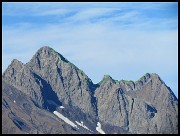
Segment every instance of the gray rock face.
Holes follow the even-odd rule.
[[[68,105],[72,106],[76,106],[80,108],[84,112],[90,115],[96,116],[95,107],[91,102],[93,98],[93,94],[91,91],[92,81],[85,75],[83,71],[79,70],[77,67],[72,64],[61,55],[52,49],[48,47],[41,47],[33,57],[30,62],[24,65],[20,62],[15,59],[4,73],[2,77],[10,83],[18,88],[30,96],[39,107],[44,107],[46,103],[45,100],[48,99],[52,99],[59,103],[61,102]],[[49,95],[51,95],[54,94],[53,98],[52,97],[48,98]],[[44,91],[46,94],[43,94]],[[48,90],[49,94],[47,94]]]
[[[178,100],[171,90],[160,78],[157,74],[146,74],[136,82],[123,80],[118,81],[107,75],[97,84],[93,84],[86,74],[71,63],[61,55],[49,47],[45,46],[45,47],[40,48],[28,63],[24,64],[19,61],[14,59],[12,62],[3,74],[3,92],[2,105],[4,121],[3,122],[3,133],[90,133],[90,132],[83,128],[78,130],[71,127],[63,121],[58,119],[52,112],[56,110],[73,121],[83,121],[89,129],[93,131],[92,133],[98,133],[96,130],[96,126],[98,121],[101,123],[102,127],[106,133],[157,133],[163,134],[164,133],[178,133]],[[65,106],[65,109],[59,109],[61,105]],[[16,104],[11,101],[16,98]],[[42,121],[42,116],[47,121]],[[49,120],[52,124],[47,124]],[[34,123],[36,119],[38,119],[36,123]],[[11,124],[10,128],[7,127]],[[39,121],[42,123],[37,123]]]
[[[84,74],[84,72],[79,69],[74,65],[71,63],[61,55],[52,49],[48,47],[44,47],[39,49],[37,53],[35,54],[31,60],[26,66],[34,71],[40,75],[43,79],[47,81],[48,83],[52,88],[57,95],[59,99],[62,103],[70,105],[79,107],[82,111],[88,114],[96,116],[95,115],[94,106],[91,102],[91,100],[93,96],[92,92],[90,90],[90,86],[92,85],[92,81]]]
[[[24,93],[13,86],[8,84],[7,82],[3,80],[2,83],[2,133],[5,134],[14,134],[12,133],[19,134],[28,134],[28,133],[32,134],[36,134],[41,133],[41,134],[50,133],[57,133],[61,134],[66,133],[72,134],[70,133],[77,133],[71,127],[64,122],[60,120],[55,116],[51,113],[37,107],[34,104],[28,96]]]
[[[164,83],[157,74],[147,74],[139,80],[135,82],[131,81],[126,81],[114,82],[112,78],[105,78],[100,84],[99,88],[96,89],[95,95],[97,99],[98,103],[98,113],[99,119],[103,122],[114,126],[118,126],[125,129],[132,133],[178,133],[178,100],[172,92]]]

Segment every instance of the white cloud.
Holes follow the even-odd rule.
[[[90,8],[88,9],[81,10],[78,12],[72,17],[71,16],[70,20],[77,21],[82,21],[86,20],[90,21],[88,20],[99,17],[106,16],[110,14],[111,14],[117,10],[119,11],[119,9],[115,8]]]
[[[120,31],[122,30],[117,30],[111,31],[114,29],[104,27],[99,25],[89,25],[85,26],[81,26],[71,30],[57,26],[41,29],[41,31],[37,30],[20,30],[16,29],[12,30],[7,30],[3,32],[3,40],[4,48],[7,48],[4,46],[10,47],[12,51],[17,52],[17,50],[23,51],[25,52],[34,51],[33,47],[34,48],[38,48],[47,44],[54,46],[57,50],[61,51],[65,54],[74,53],[73,58],[79,61],[95,60],[99,63],[104,64],[108,61],[111,61],[111,63],[116,64],[117,63],[115,58],[122,58],[128,56],[126,59],[120,59],[118,63],[134,62],[138,62],[142,63],[148,60],[156,62],[155,59],[163,63],[164,58],[172,63],[177,61],[169,61],[177,57],[174,53],[177,48],[177,31],[157,32],[156,33],[150,32],[145,32],[126,30]],[[104,56],[108,55],[109,53],[110,55],[104,59]],[[11,40],[7,40],[11,37]],[[166,54],[170,54],[167,57]],[[142,59],[136,59],[140,57]],[[156,52],[153,51],[156,50]]]

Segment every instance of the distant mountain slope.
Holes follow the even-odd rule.
[[[3,133],[98,133],[97,128],[100,123],[102,132],[109,133],[162,133],[160,134],[167,133],[178,133],[178,100],[171,90],[161,79],[156,73],[151,74],[147,73],[136,82],[123,80],[119,81],[113,79],[110,76],[106,75],[99,84],[94,84],[83,71],[78,68],[61,55],[48,46],[40,48],[28,63],[24,64],[15,59],[11,63],[3,74],[2,78],[3,80],[3,95],[2,99],[3,119],[2,123]],[[74,127],[70,125],[64,120],[53,113],[58,113],[60,114],[79,127]],[[84,125],[80,124],[82,121]],[[52,122],[49,125],[48,122]]]

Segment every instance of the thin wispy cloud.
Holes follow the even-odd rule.
[[[110,74],[115,79],[119,80],[124,79],[131,80],[136,80],[147,72],[155,72],[159,74],[168,86],[170,86],[177,96],[177,45],[178,41],[177,22],[177,3],[126,3],[104,3],[100,4],[94,3],[3,3],[3,29],[2,33],[3,39],[3,72],[14,58],[26,63],[30,60],[34,53],[41,47],[47,45],[52,47],[63,55],[69,60],[80,68],[96,83],[100,81],[104,74]],[[151,16],[156,13],[155,17]]]

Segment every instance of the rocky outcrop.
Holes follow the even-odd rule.
[[[114,126],[118,126],[127,130],[132,133],[178,133],[178,101],[174,94],[172,92],[169,87],[167,87],[157,74],[151,74],[147,73],[147,74],[135,82],[131,81],[127,81],[123,80],[118,82],[112,79],[111,77],[107,76],[100,82],[100,86],[96,90],[95,96],[96,96],[98,103],[98,114],[99,120],[103,122]]]
[[[4,121],[3,122],[3,133],[97,133],[96,128],[97,122],[101,123],[101,128],[107,133],[158,133],[162,134],[165,133],[178,133],[178,100],[171,90],[156,73],[151,74],[147,73],[137,81],[128,81],[124,80],[118,81],[106,74],[98,84],[93,84],[92,82],[85,73],[70,62],[60,54],[53,50],[52,48],[46,46],[39,49],[28,63],[24,64],[15,59],[11,63],[2,76],[3,82],[3,92],[2,105]],[[92,132],[88,131],[83,128],[77,129],[70,127],[61,120],[60,122],[53,114],[55,110],[62,114],[66,117],[75,122],[79,122],[83,121]],[[61,131],[62,132],[53,127],[58,124]],[[42,114],[45,119],[46,121],[42,121]],[[8,124],[12,124],[10,128],[7,128]],[[59,108],[63,105],[64,109]],[[52,122],[48,125],[47,121]],[[36,119],[38,119],[36,123],[34,123]],[[13,101],[15,98],[16,104]],[[42,123],[37,123],[39,121]]]
[[[23,64],[17,60],[13,60],[11,64],[3,74],[3,78],[13,85],[14,85],[21,90],[27,94],[31,96],[31,97],[38,106],[45,108],[47,104],[46,99],[52,99],[58,103],[62,103],[66,104],[70,106],[76,106],[80,108],[84,112],[90,115],[96,116],[95,105],[90,101],[93,101],[93,92],[91,91],[93,86],[92,82],[84,73],[84,72],[79,69],[58,53],[51,48],[46,46],[39,49],[28,64]]]
[[[75,133],[77,132],[64,122],[60,120],[55,116],[51,113],[46,111],[46,110],[36,107],[29,97],[24,93],[13,86],[8,84],[7,82],[3,80],[2,83],[2,134],[46,134],[48,133],[55,134],[59,133],[60,134],[66,133],[70,134]]]

